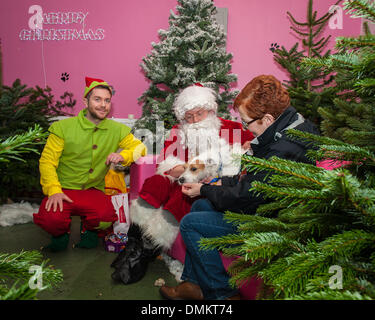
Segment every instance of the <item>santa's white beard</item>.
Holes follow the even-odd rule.
[[[189,160],[198,155],[208,150],[212,150],[219,145],[219,134],[221,126],[221,122],[219,118],[215,115],[208,115],[206,119],[196,123],[186,123],[182,124],[180,128],[180,132],[181,142],[188,151]]]

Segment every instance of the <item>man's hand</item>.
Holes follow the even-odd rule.
[[[62,193],[57,193],[50,196],[49,197],[45,205],[45,209],[49,212],[52,207],[54,213],[55,212],[56,212],[57,207],[59,207],[61,213],[63,210],[63,201],[66,201],[71,203],[73,202],[66,194]]]
[[[118,164],[119,163],[124,162],[124,158],[118,153],[113,153],[109,154],[106,160],[105,164],[108,165],[112,163],[114,164]]]
[[[182,185],[182,193],[192,198],[196,197],[200,195],[200,190],[203,184],[201,183],[186,183]]]

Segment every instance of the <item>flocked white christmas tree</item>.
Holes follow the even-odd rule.
[[[218,94],[218,113],[220,117],[230,118],[228,106],[232,104],[234,98],[238,92],[230,89],[230,85],[237,80],[237,75],[230,73],[232,55],[226,52],[226,36],[222,27],[217,23],[215,15],[217,11],[212,0],[177,0],[177,13],[171,12],[169,19],[169,30],[158,30],[160,42],[151,44],[153,48],[150,54],[145,57],[141,66],[146,76],[150,81],[150,86],[139,99],[143,109],[142,116],[135,124],[136,129],[145,128],[155,133],[157,121],[163,121],[165,129],[169,129],[177,122],[172,110],[172,106],[176,95],[181,89],[198,82],[205,86],[213,88]]]

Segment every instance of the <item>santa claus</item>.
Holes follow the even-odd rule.
[[[247,145],[253,138],[251,133],[242,129],[242,124],[217,117],[217,106],[215,90],[196,84],[183,89],[176,98],[173,106],[176,117],[180,122],[171,129],[169,138],[165,141],[163,149],[158,159],[158,167],[155,175],[145,180],[137,200],[132,202],[130,213],[132,224],[140,227],[144,242],[165,250],[171,249],[179,230],[179,223],[183,216],[190,212],[191,205],[196,199],[188,197],[181,192],[181,187],[176,180],[184,171],[183,164],[204,151],[215,148],[219,143],[219,139],[223,138],[230,144],[239,143]]]

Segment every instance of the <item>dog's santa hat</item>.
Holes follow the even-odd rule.
[[[195,108],[200,107],[207,110],[212,110],[216,113],[218,107],[216,100],[216,95],[214,90],[210,88],[202,86],[199,82],[182,90],[176,98],[173,105],[174,112],[178,120],[181,121],[184,119],[186,112]]]
[[[184,165],[185,163],[185,162],[176,157],[172,156],[169,156],[159,164],[157,168],[156,174],[162,175],[166,175],[165,173],[171,169],[172,169],[178,165]]]

